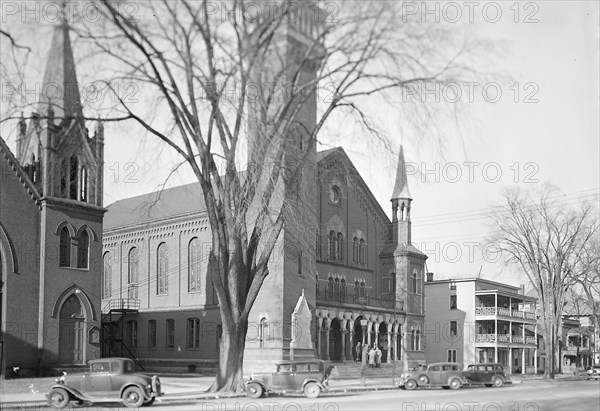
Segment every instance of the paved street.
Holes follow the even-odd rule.
[[[498,411],[502,410],[519,411],[558,410],[600,410],[600,383],[596,381],[558,381],[552,382],[533,381],[497,389],[493,388],[465,388],[455,391],[439,389],[410,391],[400,390],[327,394],[314,401],[303,397],[289,397],[273,396],[259,400],[252,400],[245,397],[210,400],[185,399],[166,399],[161,403],[156,403],[149,409],[162,410],[194,410],[219,411],[302,410],[325,411],[348,410],[391,410],[414,411],[430,410],[441,411]],[[108,410],[123,409],[122,404],[108,405],[104,407],[72,407],[81,410],[92,409],[97,410],[104,409]],[[49,409],[40,405],[27,407],[14,404],[9,408],[4,407],[1,409]]]

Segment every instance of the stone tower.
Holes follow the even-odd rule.
[[[275,360],[294,358],[315,358],[315,342],[314,319],[316,300],[316,264],[315,245],[317,221],[316,147],[314,143],[309,144],[309,137],[316,126],[317,108],[316,84],[312,85],[317,75],[320,48],[316,46],[324,22],[311,1],[295,3],[302,11],[296,15],[284,18],[273,39],[274,46],[264,58],[254,76],[262,93],[272,93],[275,103],[266,108],[255,105],[250,106],[249,135],[249,163],[256,161],[256,150],[264,150],[264,136],[269,124],[265,124],[264,118],[273,118],[276,112],[290,97],[290,91],[294,84],[299,87],[310,85],[290,106],[298,109],[293,116],[292,125],[284,137],[287,141],[284,154],[285,176],[279,179],[272,203],[277,211],[285,201],[286,209],[284,228],[275,247],[269,266],[269,273],[250,314],[248,335],[244,357],[244,373],[270,368]],[[292,326],[292,316],[301,295],[309,310],[303,310],[303,316],[312,315],[309,328],[304,321],[294,321],[305,326]],[[267,90],[265,84],[276,83],[275,89]],[[302,158],[303,163],[297,174],[293,172]],[[263,168],[271,154],[267,153],[264,164],[254,164]],[[303,342],[304,347],[298,347],[299,340]]]
[[[405,321],[402,327],[403,332],[402,347],[402,357],[405,369],[425,363],[424,348],[424,320],[425,316],[424,303],[424,266],[427,256],[411,244],[411,207],[412,199],[408,185],[403,147],[400,148],[395,186],[391,199],[393,215],[392,219],[393,231],[393,242],[396,247],[393,253],[396,277],[396,297],[404,302],[404,309],[406,313]]]

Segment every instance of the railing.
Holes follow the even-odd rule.
[[[527,344],[536,344],[536,338],[527,336],[523,340],[523,336],[518,335],[500,334],[476,334],[475,342],[486,342],[515,343],[522,344],[525,342]]]
[[[499,334],[498,336],[497,334],[498,342],[509,342],[509,335],[507,334]]]
[[[137,299],[122,298],[120,299],[112,299],[107,301],[102,307],[102,312],[107,313],[113,310],[138,310],[140,306],[140,301]]]
[[[509,308],[499,307],[476,307],[475,311],[476,315],[497,315],[510,316],[520,318],[531,319],[535,320],[536,316],[535,312],[526,311],[518,310],[514,310]]]
[[[496,339],[497,335],[495,334],[476,334],[476,338],[475,341],[478,342],[496,342]]]
[[[368,306],[392,309],[396,308],[400,311],[404,311],[404,301],[398,301],[398,306],[395,306],[395,301],[392,299],[376,298],[368,296],[362,297],[353,294],[349,295],[341,292],[332,292],[329,290],[325,289],[323,290],[317,290],[317,300],[321,302],[344,304],[351,304],[363,306]]]
[[[516,335],[512,335],[511,338],[511,342],[516,343],[523,343],[523,336]]]
[[[533,337],[527,336],[525,342],[526,340],[526,344],[537,344],[536,337]]]

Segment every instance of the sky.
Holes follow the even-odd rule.
[[[389,107],[381,106],[381,124],[392,141],[392,151],[385,150],[362,139],[362,130],[355,124],[329,124],[319,138],[321,150],[341,144],[385,211],[391,216],[390,197],[393,189],[398,148],[402,143],[409,170],[409,184],[413,199],[412,216],[413,243],[428,255],[427,268],[439,278],[481,277],[516,285],[527,282],[524,275],[512,267],[506,267],[486,252],[486,237],[490,232],[488,213],[507,187],[540,188],[547,182],[555,186],[563,193],[559,200],[566,206],[573,206],[584,200],[598,203],[600,151],[599,98],[600,58],[599,3],[594,1],[506,2],[474,2],[472,23],[467,2],[438,3],[439,14],[423,14],[422,2],[406,2],[417,18],[439,18],[447,23],[455,18],[457,9],[462,13],[455,29],[490,40],[499,47],[489,58],[493,70],[511,78],[499,86],[487,83],[474,85],[472,102],[468,100],[468,87],[461,84],[462,100],[467,120],[460,125],[460,133],[450,127],[442,135],[442,144],[406,130],[400,117]],[[154,140],[140,137],[135,127],[122,123],[105,125],[105,206],[124,198],[156,190],[165,180],[178,160],[171,151]],[[169,177],[167,185],[172,186],[195,181],[189,170],[182,168]],[[34,48],[34,55],[45,56],[46,37],[42,35]],[[84,54],[74,47],[78,60]],[[14,148],[14,141],[9,134],[9,145]]]

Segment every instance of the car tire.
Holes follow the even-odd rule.
[[[142,391],[139,387],[135,386],[131,386],[126,388],[123,392],[122,396],[122,400],[124,405],[129,408],[137,408],[143,405],[145,399],[144,395]]]
[[[418,385],[416,381],[412,379],[411,379],[407,381],[406,381],[404,385],[405,390],[412,390],[416,389]]]
[[[321,389],[316,383],[310,382],[304,386],[304,394],[307,398],[311,398],[312,399],[316,398],[320,395]]]
[[[251,398],[255,399],[259,398],[263,395],[264,391],[263,387],[259,384],[255,382],[251,382],[246,385],[246,393],[249,398]]]
[[[150,406],[154,403],[155,399],[155,397],[150,398],[152,399],[143,402],[143,406]]]
[[[500,377],[495,377],[493,380],[493,386],[497,388],[499,388],[503,386],[504,384],[504,380]]]
[[[459,379],[455,378],[454,378],[450,380],[449,385],[449,389],[455,390],[460,388],[462,384],[461,383]]]
[[[65,408],[68,404],[70,400],[70,396],[68,392],[61,388],[52,388],[48,396],[48,404],[53,407],[60,409]]]

